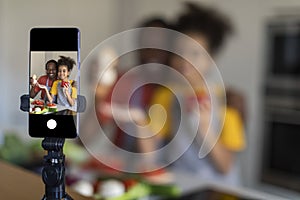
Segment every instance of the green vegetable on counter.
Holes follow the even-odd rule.
[[[24,142],[17,134],[13,133],[6,133],[4,137],[4,142],[0,147],[0,159],[2,159],[14,164],[21,165],[30,163],[34,158],[33,157],[40,153],[43,153],[41,146],[40,140],[36,140],[29,142]],[[42,160],[42,155],[41,158]]]
[[[177,186],[173,185],[162,185],[154,184],[143,182],[139,183],[138,183],[130,188],[126,193],[120,196],[111,198],[107,198],[104,200],[133,200],[149,196],[153,196],[170,197],[178,197],[181,193],[180,189]],[[95,195],[96,200],[97,199],[104,199],[99,195]]]

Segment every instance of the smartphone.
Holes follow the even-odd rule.
[[[47,137],[70,138],[74,138],[78,136],[78,130],[79,118],[77,109],[80,81],[80,32],[78,28],[68,27],[70,28],[33,28],[30,30],[29,73],[29,102],[30,106],[29,111],[29,136],[34,137],[43,138]]]

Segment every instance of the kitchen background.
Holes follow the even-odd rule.
[[[198,0],[203,4],[213,6],[227,14],[231,19],[235,28],[235,34],[230,39],[215,63],[219,66],[224,81],[227,86],[233,86],[243,93],[247,104],[247,122],[246,126],[247,142],[247,149],[242,155],[242,172],[245,186],[261,189],[273,193],[278,193],[297,198],[298,193],[294,190],[287,189],[269,184],[262,184],[260,174],[264,149],[268,152],[268,145],[275,149],[285,147],[278,144],[277,140],[284,141],[283,138],[288,137],[289,130],[280,119],[293,119],[291,131],[295,137],[289,140],[296,142],[295,147],[299,142],[295,139],[300,139],[296,134],[300,129],[297,125],[297,113],[292,116],[287,116],[291,112],[271,113],[279,107],[283,109],[288,108],[296,111],[295,101],[297,89],[297,80],[295,83],[295,72],[287,70],[282,72],[267,68],[272,61],[272,49],[277,45],[276,34],[278,30],[267,25],[271,21],[279,22],[288,17],[288,23],[300,27],[300,20],[295,23],[289,20],[291,16],[295,19],[300,12],[300,1],[294,0],[250,0]],[[9,130],[19,133],[26,140],[30,140],[27,131],[27,114],[19,111],[19,96],[27,92],[28,83],[29,33],[30,28],[38,26],[77,26],[81,31],[81,57],[82,61],[95,46],[112,35],[134,27],[145,18],[158,15],[172,20],[182,8],[182,0],[90,0],[86,1],[78,0],[51,1],[29,0],[25,1],[11,0],[0,0],[0,85],[1,91],[0,110],[0,146],[3,141],[2,135]],[[290,170],[281,165],[295,165],[297,169],[293,169],[294,177],[299,177],[299,157],[296,152],[291,150],[293,162],[287,164],[285,160],[276,161],[276,155],[268,154],[273,158],[263,163],[266,167],[264,171],[268,176],[262,178],[270,182],[277,182],[270,178],[279,175],[269,170],[270,166],[283,170]],[[285,136],[281,138],[282,134],[277,134],[280,139],[274,139],[268,134],[270,130],[276,131],[279,126],[285,131]],[[297,38],[291,43],[297,45],[292,49],[298,53],[300,49],[300,30]],[[288,94],[286,99],[275,100],[278,95],[284,98],[283,94]],[[278,75],[283,74],[281,82],[277,82]],[[269,143],[263,143],[265,137]],[[282,62],[279,57],[275,62]],[[272,122],[273,117],[275,122],[281,122],[276,124]],[[288,181],[290,176],[284,176]],[[276,119],[275,114],[281,115]],[[292,144],[286,146],[293,148]],[[281,183],[276,184],[291,185]],[[298,66],[300,70],[298,57]]]

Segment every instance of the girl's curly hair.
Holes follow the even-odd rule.
[[[203,35],[208,39],[209,43],[209,49],[212,54],[216,53],[223,44],[225,38],[233,32],[232,26],[228,18],[214,9],[203,6],[200,6],[190,2],[185,3],[187,10],[179,16],[175,26],[178,31],[183,33],[194,32],[199,33]]]
[[[60,57],[57,62],[57,66],[61,66],[63,65],[67,66],[69,72],[70,71],[71,71],[76,63],[71,57],[59,56]]]

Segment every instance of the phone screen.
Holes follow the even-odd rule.
[[[30,32],[29,75],[29,92],[30,98],[29,103],[30,107],[29,112],[29,135],[33,137],[48,137],[75,138],[78,134],[78,117],[77,110],[80,81],[80,60],[79,58],[80,36],[78,28],[33,28]]]

